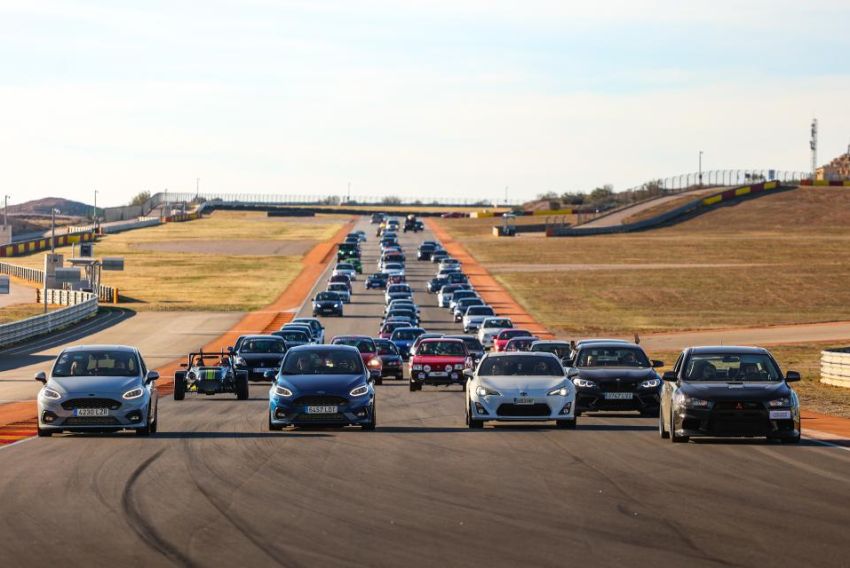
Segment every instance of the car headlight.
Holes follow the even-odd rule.
[[[711,402],[707,400],[692,397],[678,391],[674,399],[674,401],[677,406],[693,409],[705,409],[711,407]]]
[[[500,396],[499,392],[492,389],[487,388],[482,385],[477,386],[475,391],[477,396]]]
[[[659,386],[661,381],[658,379],[650,379],[640,383],[640,387],[643,388],[655,388]]]
[[[580,378],[573,378],[573,382],[577,387],[582,388],[594,388],[597,386],[595,382],[588,380]]]
[[[563,396],[565,397],[569,395],[569,389],[565,386],[563,386],[552,390],[547,393],[547,396]]]
[[[376,368],[381,366],[382,362],[381,362],[380,358],[375,357],[375,358],[370,359],[367,364],[370,367]]]
[[[455,364],[454,367],[455,370],[463,370],[465,367],[465,365],[463,364]]]
[[[41,391],[41,395],[46,399],[53,400],[57,400],[61,398],[61,394],[53,389],[47,387],[43,387]]]
[[[144,388],[134,388],[124,393],[121,397],[127,400],[135,399],[141,397],[144,393]]]
[[[237,356],[235,359],[236,366],[237,365],[242,365],[242,366],[246,365],[246,362],[244,358]]]
[[[341,307],[341,304],[338,302],[337,301],[334,305],[335,308],[337,308]]]
[[[790,397],[784,397],[768,401],[768,406],[772,408],[783,407],[787,407],[792,405]]]
[[[411,366],[411,369],[415,371],[421,371],[422,369],[422,365],[420,364],[416,364]]]
[[[431,370],[431,366],[429,365],[424,365],[422,369],[422,370],[426,372],[430,372]]]
[[[282,397],[286,397],[287,398],[293,395],[292,391],[285,387],[280,385],[276,385],[273,390],[274,390],[275,395]]]
[[[368,394],[369,390],[368,385],[364,384],[355,388],[351,390],[349,394],[353,397],[357,397],[362,396]]]

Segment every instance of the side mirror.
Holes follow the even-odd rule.
[[[467,378],[472,379],[474,376],[474,371],[471,369],[467,368],[463,370],[463,375]]]
[[[41,371],[36,373],[34,379],[39,382],[46,384],[47,380],[46,373],[43,371]]]
[[[785,380],[787,382],[797,382],[801,380],[801,376],[799,372],[795,371],[789,371],[786,373]]]
[[[232,346],[228,346],[227,348],[227,352],[230,353],[232,353],[234,351],[234,347]]]
[[[578,377],[580,373],[577,369],[570,369],[567,374],[567,377],[571,379],[575,377]]]
[[[678,379],[677,373],[674,371],[666,371],[662,376],[662,381],[676,382]]]
[[[655,368],[659,368],[664,366],[664,361],[660,360],[652,360],[652,367]]]
[[[268,380],[274,380],[276,375],[277,374],[273,371],[265,371],[264,374],[264,378]]]
[[[159,373],[157,371],[153,370],[147,373],[145,380],[145,384],[148,384],[159,379],[160,377]]]

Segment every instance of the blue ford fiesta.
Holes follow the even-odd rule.
[[[269,372],[273,382],[270,392],[269,430],[280,430],[287,426],[319,425],[324,426],[360,426],[365,430],[374,430],[376,425],[375,394],[373,383],[358,350],[354,347],[339,345],[303,345],[289,349],[276,376]]]

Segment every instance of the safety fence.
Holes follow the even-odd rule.
[[[51,249],[51,237],[46,237],[27,241],[19,242],[13,244],[0,246],[0,257],[11,257],[27,255],[32,253],[49,250]],[[89,242],[94,240],[94,233],[87,231],[88,232],[70,233],[53,237],[56,247],[68,246],[72,244],[83,242]]]
[[[35,337],[50,333],[96,315],[98,308],[98,299],[95,294],[80,292],[71,292],[72,296],[80,295],[80,302],[49,312],[45,314],[6,324],[0,325],[0,347],[5,347],[19,343]],[[68,291],[55,291],[61,296],[56,299],[62,299],[62,294]],[[65,299],[71,299],[67,295]]]
[[[31,268],[0,261],[0,274],[4,274],[30,282],[40,284],[44,284],[44,271],[40,269]],[[100,284],[97,287],[97,295],[100,301],[112,303],[118,303],[119,299],[119,293],[117,288]],[[89,292],[66,290],[61,290],[84,294]]]
[[[820,381],[823,383],[841,387],[850,388],[850,348],[827,350],[821,352],[821,376]]]
[[[733,188],[705,197],[698,198],[686,204],[648,219],[632,223],[599,227],[573,227],[557,225],[551,225],[545,230],[548,237],[585,236],[633,232],[653,228],[691,217],[719,204],[782,189],[793,189],[788,186],[781,186],[778,182],[774,181]]]
[[[83,303],[91,299],[93,293],[76,290],[53,289],[46,290],[46,303],[50,305],[54,305],[71,306]],[[41,289],[36,289],[36,302],[39,304],[45,304],[45,292]]]

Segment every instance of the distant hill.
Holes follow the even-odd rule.
[[[60,215],[74,217],[86,217],[91,216],[92,210],[92,206],[79,202],[62,198],[57,198],[50,197],[29,201],[24,203],[9,206],[9,213],[17,215],[45,215],[49,216],[54,208],[58,210]]]

